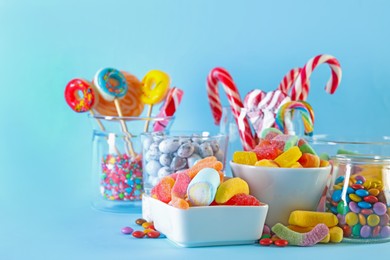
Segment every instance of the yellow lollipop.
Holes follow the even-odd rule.
[[[147,112],[147,117],[151,116],[153,105],[160,103],[165,97],[170,85],[170,80],[169,76],[165,72],[157,70],[151,70],[146,74],[142,80],[143,84],[141,88],[142,92],[141,101],[149,105],[148,114]],[[144,132],[148,132],[149,120],[146,121]]]

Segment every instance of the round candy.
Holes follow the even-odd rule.
[[[356,213],[350,212],[348,213],[347,213],[345,218],[346,220],[346,222],[349,226],[353,226],[357,224],[358,222],[358,215]]]
[[[138,238],[142,238],[146,235],[145,234],[143,231],[141,231],[137,230],[139,231],[134,231],[132,234],[133,237]]]
[[[145,76],[142,81],[143,84],[141,89],[142,89],[143,94],[140,99],[146,104],[152,105],[160,103],[164,98],[168,90],[170,82],[169,76],[165,73],[161,71],[157,70],[153,70],[148,72]]]
[[[380,222],[380,218],[379,216],[375,214],[372,214],[368,216],[367,219],[367,224],[372,227],[377,226]]]
[[[148,231],[147,236],[150,238],[158,238],[160,236],[160,232],[154,230],[149,232]]]
[[[365,225],[361,227],[360,232],[360,236],[364,238],[366,238],[370,237],[371,233],[371,227],[367,225]]]
[[[283,239],[277,239],[279,240],[275,240],[274,243],[276,246],[280,247],[284,247],[288,245],[288,241]]]
[[[141,83],[135,76],[123,71],[122,72],[125,78],[128,86],[128,90],[125,96],[119,100],[119,104],[121,108],[123,116],[129,117],[133,116],[137,117],[141,114],[144,108],[144,104],[141,100],[142,91],[141,90]],[[114,103],[106,100],[98,93],[99,101],[96,106],[95,109],[99,114],[109,116],[118,116],[118,111],[117,113],[116,107]]]
[[[273,242],[274,241],[270,238],[262,238],[264,239],[260,239],[259,244],[264,246],[268,246],[272,244]]]
[[[360,211],[360,209],[355,201],[350,201],[349,204],[349,208],[352,212],[357,213],[361,212]]]
[[[80,79],[73,79],[66,84],[65,93],[65,99],[70,108],[76,112],[79,113],[90,111],[94,105],[95,101],[95,95],[94,91],[92,87],[86,80]]]
[[[364,201],[361,201],[357,203],[360,208],[364,209],[368,209],[372,207],[373,206],[369,203]]]
[[[98,90],[100,94],[104,99],[108,101],[112,101],[117,98],[121,98],[125,96],[128,90],[127,82],[123,74],[119,71],[115,69],[111,68],[105,68],[98,71],[95,75],[94,79],[94,83]]]
[[[355,191],[355,194],[361,197],[364,197],[369,195],[369,192],[367,190],[363,189],[359,189]]]
[[[387,208],[385,204],[381,202],[377,202],[373,205],[373,209],[374,211],[377,215],[381,215],[380,216],[385,214],[387,210]]]
[[[134,230],[130,227],[123,227],[121,230],[122,233],[128,235],[126,234],[131,234],[133,231]]]

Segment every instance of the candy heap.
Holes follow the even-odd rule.
[[[269,128],[264,130],[257,146],[251,151],[236,151],[233,155],[233,162],[240,164],[267,167],[296,168],[308,168],[325,167],[329,165],[329,162],[320,158],[309,144],[305,140],[294,135],[287,135],[275,128]]]
[[[133,75],[127,72],[117,70],[113,68],[102,68],[95,75],[92,82],[82,79],[73,79],[66,85],[65,92],[65,100],[72,110],[78,113],[86,112],[90,112],[93,117],[95,113],[105,116],[119,117],[119,120],[125,143],[125,151],[123,154],[118,147],[118,144],[114,144],[114,149],[103,155],[101,161],[101,176],[100,189],[103,197],[110,200],[140,200],[143,188],[142,175],[142,157],[134,149],[132,142],[133,135],[131,134],[125,121],[122,117],[138,117],[142,114],[145,104],[149,106],[145,127],[145,131],[149,131],[149,118],[152,113],[152,107],[157,104],[164,101],[157,116],[163,119],[153,124],[153,131],[164,131],[169,121],[163,118],[173,116],[182,99],[183,91],[175,87],[169,88],[170,80],[167,74],[158,70],[153,70],[147,73],[141,82]],[[101,131],[105,131],[105,128],[100,119],[95,118]]]
[[[235,119],[237,123],[238,129],[243,147],[243,150],[248,151],[253,149],[256,144],[256,137],[260,137],[262,131],[267,128],[272,127],[278,127],[286,133],[290,133],[292,127],[288,127],[285,131],[282,125],[276,122],[276,115],[285,103],[292,101],[301,102],[307,99],[310,88],[310,76],[314,69],[321,64],[328,64],[331,69],[331,76],[325,87],[326,92],[333,94],[336,90],[341,81],[342,73],[340,65],[337,59],[330,55],[325,54],[318,55],[309,60],[302,68],[295,68],[290,70],[283,78],[277,89],[267,93],[261,90],[257,89],[250,91],[245,97],[244,102],[242,102],[238,89],[234,83],[232,77],[225,69],[217,67],[211,70],[207,79],[207,89],[208,97],[212,113],[216,124],[220,123],[222,107],[218,91],[218,83],[221,83],[226,94]],[[300,110],[309,115],[303,115],[306,134],[311,134],[314,121],[311,111],[304,111],[301,107],[306,106],[306,110],[309,110],[306,103],[300,103]],[[255,133],[253,135],[250,122]]]
[[[381,178],[375,177],[372,173],[379,170],[377,176],[381,176],[382,172],[379,168],[360,166],[352,176],[348,178],[342,175],[336,178],[333,185],[331,196],[328,197],[327,205],[327,209],[336,215],[339,220],[339,226],[344,230],[344,237],[351,238],[373,239],[376,238],[390,238],[390,210],[384,189],[384,184]]]
[[[249,186],[245,181],[239,178],[231,178],[225,179],[222,171],[223,164],[217,160],[213,155],[200,160],[189,169],[163,177],[153,188],[151,192],[152,197],[170,205],[182,209],[187,209],[193,206],[226,205],[235,205],[258,206],[262,204],[254,197],[249,194]]]
[[[152,133],[143,136],[142,145],[143,143],[143,154],[144,176],[145,180],[144,184],[145,190],[148,194],[149,189],[164,177],[181,170],[187,169],[193,166],[197,160],[211,156],[215,156],[219,162],[224,163],[226,143],[226,136],[202,136],[198,135],[180,136],[170,136],[160,132],[156,133]]]

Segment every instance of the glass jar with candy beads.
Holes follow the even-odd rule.
[[[122,213],[135,212],[141,212],[143,187],[142,153],[140,139],[140,134],[144,132],[147,121],[151,132],[156,129],[167,133],[174,118],[172,117],[122,117],[94,115],[90,117],[93,127],[92,186],[92,206],[99,210]]]
[[[390,240],[390,157],[370,155],[340,154],[333,157],[333,173],[326,200],[326,210],[335,214],[339,221],[338,225],[343,229],[345,242],[356,242],[367,243],[386,242]]]

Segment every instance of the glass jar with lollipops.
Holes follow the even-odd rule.
[[[119,101],[119,99],[123,98],[126,94],[128,90],[128,87],[125,76],[119,71],[115,69],[111,68],[105,68],[99,70],[95,75],[93,83],[98,90],[100,95],[107,101],[113,101],[115,105],[119,117],[123,117],[123,115]],[[126,150],[132,157],[136,156],[131,140],[132,135],[129,132],[126,123],[122,120],[120,120],[122,130],[125,135],[125,140],[127,144]]]

